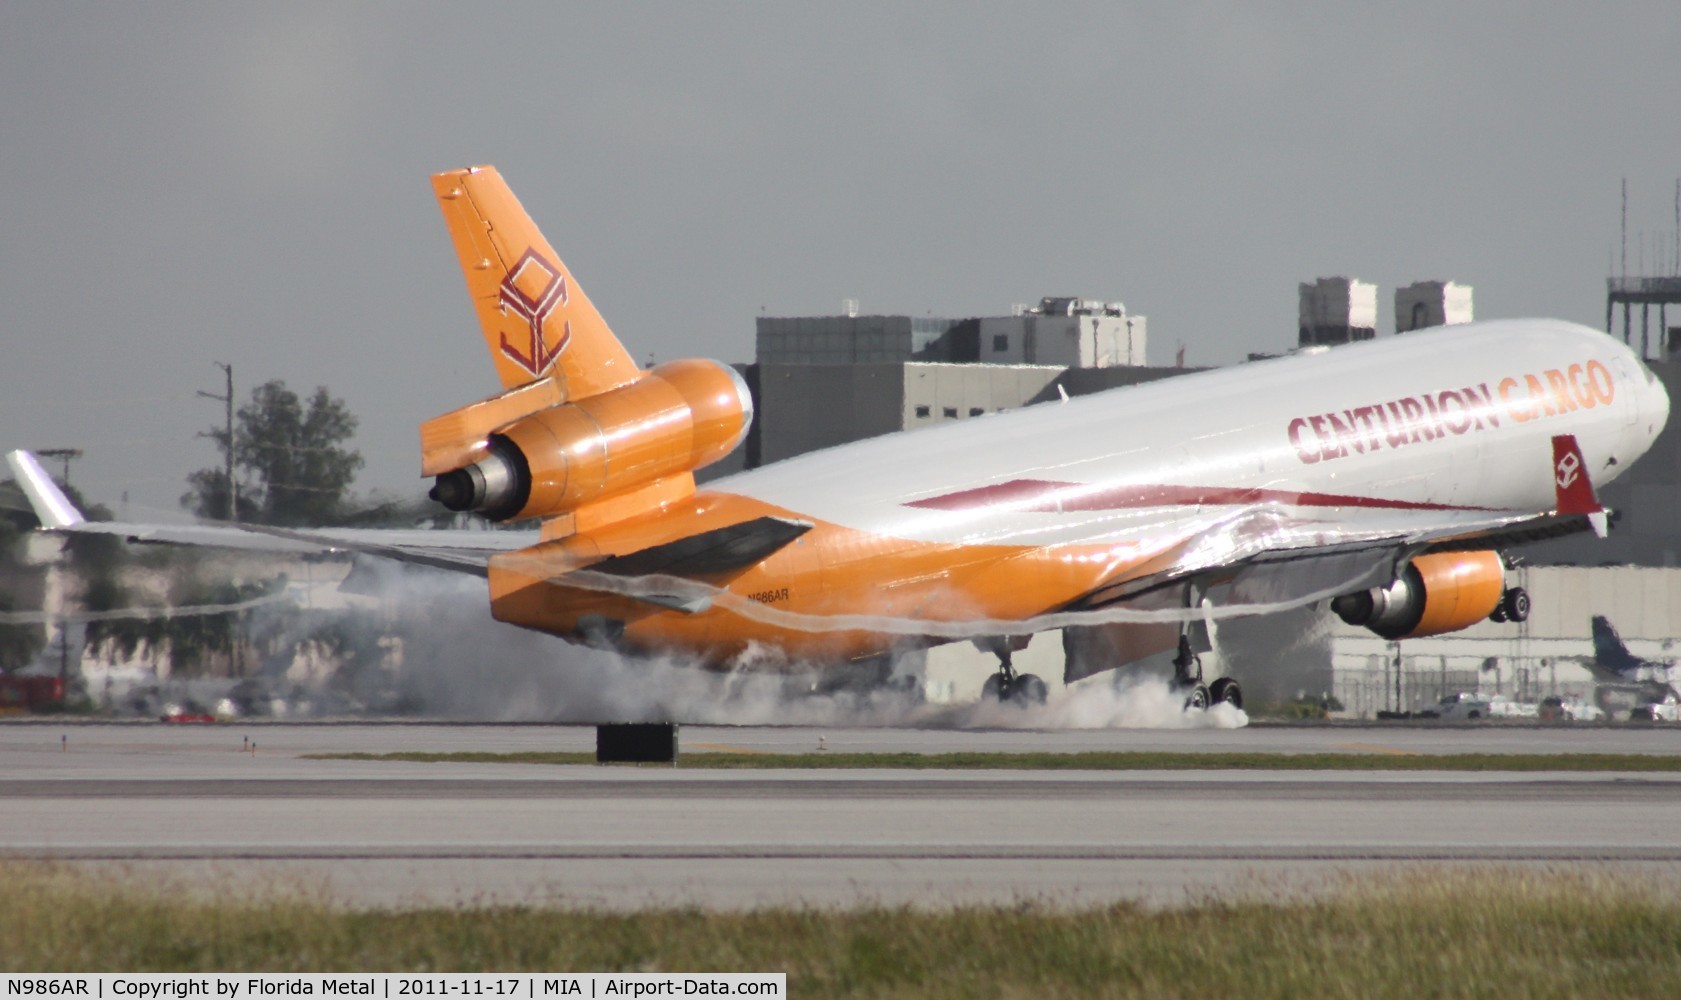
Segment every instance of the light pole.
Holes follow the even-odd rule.
[[[224,371],[226,382],[225,393],[220,395],[201,390],[197,391],[198,396],[222,402],[225,406],[226,461],[225,470],[228,489],[226,520],[230,522],[237,522],[237,485],[234,478],[234,461],[233,384],[231,363],[212,362]]]
[[[53,448],[51,449],[39,449],[35,453],[38,457],[61,460],[63,464],[63,473],[62,480],[64,484],[68,486],[70,482],[69,475],[70,462],[83,456],[83,450],[74,448]]]

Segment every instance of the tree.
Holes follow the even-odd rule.
[[[14,480],[0,481],[0,613],[39,609],[42,570],[28,565],[21,557],[26,535],[41,524]],[[116,572],[124,560],[121,541],[109,535],[73,535],[65,540],[64,551],[71,569],[87,586],[98,589],[102,595],[117,587]],[[0,672],[29,665],[45,645],[49,632],[41,624],[11,624],[0,621]],[[90,503],[68,483],[57,483],[74,505],[91,520],[111,520],[111,511],[102,505]]]
[[[332,398],[325,387],[317,387],[307,405],[279,379],[254,388],[250,401],[236,413],[234,463],[240,474],[238,493],[240,520],[277,525],[331,524],[343,517],[347,489],[364,461],[358,452],[341,447],[354,433],[358,422],[341,399]],[[189,474],[189,490],[182,498],[182,504],[202,517],[226,517],[228,482],[223,464]],[[214,439],[225,457],[228,446],[226,429],[213,429],[205,435]]]
[[[0,615],[20,609],[18,598],[11,590],[22,582],[18,579],[30,572],[21,558],[23,535],[32,527],[35,520],[32,514],[27,514],[27,505],[11,480],[0,484]],[[32,662],[45,643],[45,632],[39,625],[22,625],[0,622],[0,672],[20,668]]]

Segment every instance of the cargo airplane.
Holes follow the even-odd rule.
[[[1301,353],[842,445],[696,486],[692,473],[727,456],[745,438],[754,410],[748,387],[732,367],[708,360],[678,360],[641,369],[491,166],[436,174],[432,179],[502,391],[422,424],[420,466],[444,508],[538,525],[530,532],[289,531],[222,524],[176,528],[84,522],[26,452],[10,459],[50,530],[111,532],[151,541],[348,550],[485,577],[494,618],[590,645],[637,653],[676,653],[721,668],[753,649],[752,663],[808,664],[868,673],[898,650],[969,639],[1000,656],[988,692],[1009,701],[1043,695],[1043,682],[1012,670],[1011,653],[1037,632],[1058,628],[1106,632],[1111,666],[1170,651],[1188,705],[1242,701],[1235,680],[1204,677],[1200,661],[1216,619],[1325,603],[1345,620],[1394,639],[1451,632],[1490,617],[1522,620],[1528,596],[1507,584],[1506,547],[1607,524],[1595,490],[1641,457],[1668,419],[1665,389],[1630,349],[1593,329],[1549,319],[1481,322]]]

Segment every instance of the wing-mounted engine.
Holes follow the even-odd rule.
[[[1348,624],[1367,628],[1387,639],[1422,637],[1456,631],[1495,615],[1500,609],[1521,604],[1521,614],[1510,614],[1515,621],[1527,617],[1527,598],[1519,588],[1508,592],[1504,585],[1504,565],[1498,553],[1491,551],[1437,553],[1415,557],[1392,584],[1335,598],[1332,609]]]
[[[423,474],[437,476],[429,496],[453,511],[476,511],[494,520],[550,516],[575,511],[587,504],[635,491],[667,477],[689,473],[724,458],[744,439],[754,410],[747,386],[735,369],[714,361],[693,359],[670,362],[654,368],[633,382],[589,397],[563,402],[548,380],[527,385],[431,421],[422,430],[425,458]]]

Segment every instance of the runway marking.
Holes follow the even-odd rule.
[[[718,743],[692,743],[692,749],[699,751],[714,752],[747,755],[768,755],[770,751],[759,750]]]
[[[307,845],[247,848],[162,845],[153,847],[64,847],[30,846],[0,848],[0,861],[64,862],[77,861],[720,861],[759,862],[915,861],[924,862],[1005,861],[1075,862],[1166,861],[1310,862],[1365,861],[1681,863],[1681,849],[1664,844],[1598,845],[1511,845],[1477,846],[1432,843],[1385,845],[1350,844],[1245,846],[1169,844],[963,847],[939,844],[856,845],[848,843],[789,846],[747,845],[681,846],[578,845],[558,848],[546,845],[513,845],[496,848],[418,846],[342,847]]]
[[[719,802],[782,799],[875,802],[898,800],[989,800],[1002,803],[1106,801],[1122,795],[1137,801],[1166,802],[1214,798],[1232,801],[1357,802],[1549,802],[1558,801],[1681,806],[1681,779],[1667,775],[1618,776],[1610,781],[1601,776],[1483,773],[1446,780],[1410,776],[1401,780],[1319,774],[1308,778],[1280,773],[1258,777],[1181,780],[1177,774],[1141,778],[1104,775],[1079,779],[1048,777],[1028,771],[1002,778],[831,778],[818,773],[745,779],[685,775],[621,778],[557,770],[552,776],[529,780],[488,778],[334,779],[256,778],[212,779],[0,779],[0,803],[49,800],[239,800],[276,802],[283,800],[431,803],[453,801],[517,800],[525,802],[694,800]],[[0,848],[6,838],[8,812],[0,809]]]
[[[1338,743],[1334,746],[1340,748],[1396,756],[1422,756],[1420,752],[1404,750],[1402,749],[1371,744],[1359,743]]]

